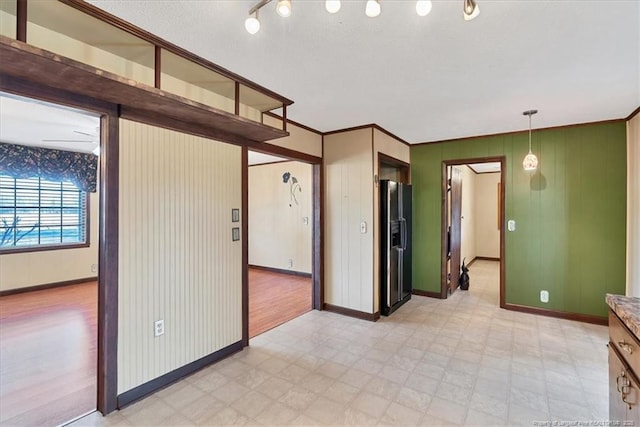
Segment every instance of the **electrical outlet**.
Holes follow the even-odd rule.
[[[96,264],[92,264],[91,267],[91,272],[96,273],[97,273],[98,269],[98,265]]]
[[[288,266],[289,268],[293,268],[293,261],[292,259],[288,259]]]
[[[508,220],[507,225],[508,232],[509,231],[515,231],[516,229],[516,224],[515,220]]]
[[[164,320],[159,320],[154,323],[154,336],[157,337],[158,337],[164,334],[165,332]]]
[[[541,290],[540,293],[540,301],[544,303],[548,303],[549,301],[549,292],[546,290]]]
[[[360,224],[360,230],[361,234],[366,234],[367,230],[367,225],[366,221],[362,221]]]

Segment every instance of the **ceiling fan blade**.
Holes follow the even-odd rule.
[[[74,130],[73,132],[87,136],[97,138],[97,135],[85,132]]]

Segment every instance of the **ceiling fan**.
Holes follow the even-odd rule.
[[[96,156],[100,154],[100,147],[99,142],[100,138],[98,134],[100,128],[98,126],[96,129],[96,134],[94,134],[77,130],[73,130],[74,133],[88,137],[83,139],[42,139],[42,142],[57,142],[80,143],[85,143],[98,144],[91,152]]]

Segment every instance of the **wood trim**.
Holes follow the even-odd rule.
[[[279,161],[274,161],[262,163],[254,164],[248,164],[248,167],[253,167],[269,165],[285,163],[295,162],[295,160],[281,160]]]
[[[235,84],[234,105],[234,109],[235,115],[240,115],[240,85],[236,80]]]
[[[50,283],[32,286],[27,287],[4,290],[0,291],[0,297],[24,293],[44,290],[67,286],[85,283],[94,282],[97,280],[97,277],[89,277],[85,278],[82,278],[64,281]]]
[[[480,260],[491,261],[495,261],[499,262],[501,258],[497,257],[487,257],[477,256],[472,260],[475,261]],[[471,264],[470,262],[469,265]]]
[[[267,154],[270,154],[286,158],[291,160],[314,164],[318,164],[322,162],[322,158],[305,153],[278,146],[273,144],[265,143],[255,143],[252,141],[246,144],[250,150]]]
[[[326,132],[323,133],[323,136],[327,136],[335,134],[354,131],[372,128],[376,127],[375,126],[375,124],[371,123],[372,124],[368,124],[357,126],[345,128],[335,130]]]
[[[549,309],[533,307],[508,303],[501,307],[507,310],[526,313],[569,320],[601,325],[608,325],[608,318],[599,316],[576,313],[565,312]]]
[[[102,114],[101,121],[101,140],[102,148],[99,163],[100,170],[99,239],[99,263],[101,267],[98,282],[98,344],[97,408],[102,414],[108,414],[117,408],[117,341],[118,319],[118,220],[119,198],[119,132],[118,109],[115,104],[15,77],[0,73],[0,90],[17,95],[23,96]]]
[[[44,245],[25,247],[19,247],[3,249],[0,249],[0,255],[5,255],[21,253],[26,253],[48,251],[52,251],[72,249],[86,248],[90,247],[90,242],[84,243],[60,244]]]
[[[287,109],[286,105],[283,105],[282,110],[282,129],[283,131],[287,131]]]
[[[333,304],[324,303],[324,310],[331,312],[337,313],[343,315],[356,318],[363,320],[371,321],[376,322],[380,317],[380,312],[368,313],[360,311],[338,306],[332,305]]]
[[[525,134],[529,132],[528,128],[527,130],[502,132],[490,134],[477,135],[464,137],[454,138],[443,140],[429,141],[410,144],[413,147],[429,144],[438,144],[483,138],[508,135]],[[616,119],[609,119],[600,121],[588,122],[564,125],[546,127],[544,128],[538,128],[534,129],[535,132],[542,131],[561,129],[590,125],[616,123],[627,120],[623,118]]]
[[[27,26],[28,4],[27,0],[17,0],[16,19],[16,39],[22,42],[26,43],[27,39]]]
[[[414,289],[412,289],[412,294],[414,295],[428,297],[432,298],[443,299],[443,298],[440,292],[426,291]]]
[[[506,293],[506,258],[505,219],[506,201],[505,197],[506,173],[506,156],[490,156],[486,157],[457,159],[447,159],[442,161],[441,190],[441,296],[443,299],[447,297],[446,274],[446,223],[447,171],[447,166],[456,166],[474,163],[499,162],[501,166],[501,193],[499,199],[499,203],[501,207],[499,214],[500,236],[500,269],[500,307],[505,309]],[[486,257],[477,257],[474,259],[486,259]]]
[[[192,374],[208,366],[232,355],[242,350],[243,346],[242,341],[238,341],[217,351],[152,380],[123,393],[117,396],[118,409],[122,409],[127,406],[135,402]]]
[[[312,304],[314,309],[322,310],[324,306],[324,209],[324,190],[323,167],[322,163],[317,163],[312,166],[313,203],[312,230],[312,245],[313,292]]]
[[[3,64],[2,73],[63,90],[72,90],[76,93],[112,104],[121,104],[126,108],[143,111],[150,117],[162,117],[171,118],[185,128],[195,125],[209,129],[213,133],[217,133],[222,141],[240,144],[238,140],[266,141],[287,136],[286,132],[199,102],[157,89],[149,85],[133,81],[117,74],[98,69],[94,67],[0,35],[0,60]]]
[[[412,145],[405,140],[401,138],[387,130],[376,124],[373,124],[373,127],[377,130],[385,134],[390,137],[395,139],[399,142],[409,147]]]
[[[113,114],[108,114],[101,117],[101,139],[102,147],[100,159],[100,181],[99,260],[100,270],[98,288],[98,386],[97,409],[105,415],[117,409],[117,371],[118,327],[118,275],[119,263],[118,259],[119,243],[119,118]]]
[[[63,3],[86,14],[98,19],[124,31],[134,35],[154,45],[178,55],[215,72],[264,94],[280,101],[284,104],[289,105],[293,104],[293,101],[262,86],[231,71],[161,38],[107,12],[82,0],[59,0]]]
[[[323,133],[315,129],[292,120],[288,118],[286,118],[287,123],[295,126],[305,130],[322,136],[324,134]],[[267,112],[263,112],[263,114],[268,116],[279,120],[283,120],[283,117],[274,113],[270,111],[265,111]]]
[[[377,177],[379,183],[381,171],[383,164],[395,167],[400,173],[400,177],[399,182],[403,183],[410,184],[410,164],[378,151],[377,153],[378,159],[378,164]]]
[[[241,188],[242,194],[241,205],[241,224],[242,246],[242,337],[242,346],[249,346],[249,283],[248,270],[249,266],[248,247],[248,212],[249,208],[248,203],[249,182],[248,177],[248,150],[246,146],[241,147]]]
[[[275,268],[271,267],[261,266],[250,264],[247,265],[251,269],[261,270],[280,274],[284,274],[302,277],[311,278],[313,274],[308,273],[290,270]]]
[[[640,113],[640,106],[638,106],[635,110],[630,113],[624,120],[627,121],[631,120],[637,115]]]
[[[161,49],[159,46],[155,46],[154,49],[154,87],[157,89],[161,89],[161,76],[162,72],[161,65],[162,61],[161,56]]]

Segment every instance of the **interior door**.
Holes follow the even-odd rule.
[[[450,229],[450,237],[449,235],[451,257],[450,262],[450,271],[449,292],[453,293],[458,286],[458,282],[460,274],[461,240],[461,222],[462,188],[462,179],[461,170],[457,167],[451,167],[451,179],[450,203],[451,209],[449,229]]]

